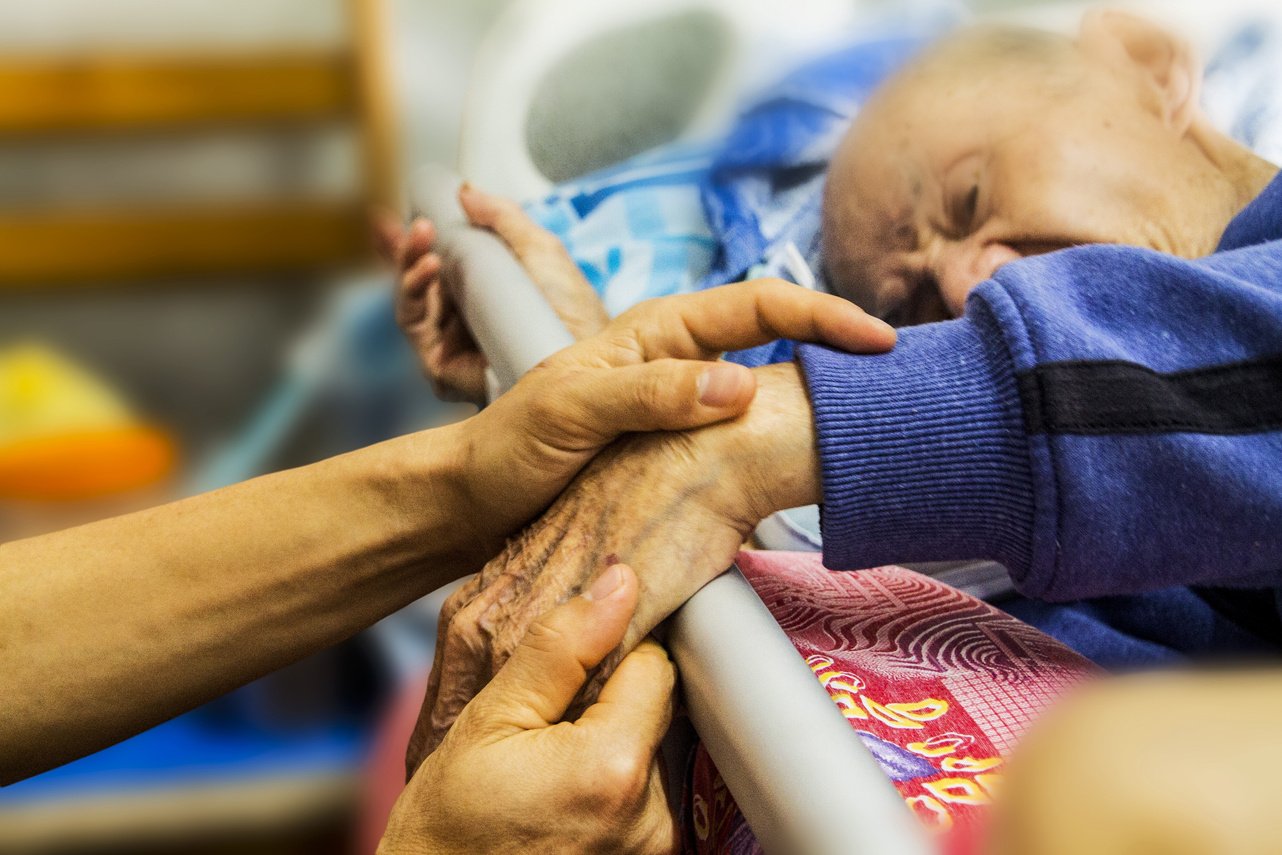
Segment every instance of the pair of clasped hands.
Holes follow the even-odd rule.
[[[464,187],[459,197],[473,224],[492,229],[506,241],[580,341],[543,364],[479,414],[467,458],[475,472],[494,472],[494,481],[479,479],[468,505],[484,509],[476,537],[492,567],[506,569],[498,585],[475,582],[471,592],[446,610],[433,683],[409,753],[410,781],[391,816],[380,852],[569,851],[659,853],[673,852],[678,840],[655,755],[671,718],[675,671],[664,650],[647,635],[658,622],[726,565],[756,522],[775,509],[817,500],[818,473],[808,401],[794,365],[753,370],[717,360],[722,352],[782,338],[815,341],[854,351],[879,352],[893,347],[895,331],[844,300],[775,281],[758,281],[643,303],[612,321],[559,242],[509,202]],[[405,230],[391,217],[378,229],[383,251],[398,269],[397,318],[441,396],[478,400],[486,363],[453,307],[432,224],[420,218]],[[532,565],[535,552],[544,578],[569,573],[552,602],[512,606],[500,583]],[[664,556],[659,521],[669,514],[682,542],[701,545],[702,556]],[[593,543],[574,526],[590,509],[595,532],[608,527],[611,535]],[[531,504],[547,513],[505,548],[503,538],[529,522]],[[513,607],[514,638],[492,624]],[[583,698],[592,674],[609,672],[602,680]],[[510,462],[501,468],[484,465],[490,454]],[[516,453],[496,446],[521,442]]]

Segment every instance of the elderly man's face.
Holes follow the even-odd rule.
[[[1048,37],[1037,55],[992,46],[945,48],[899,75],[869,101],[834,159],[825,202],[825,256],[836,291],[901,326],[959,316],[968,292],[1004,264],[1020,258],[1085,243],[1124,243],[1191,257],[1213,251],[1215,235],[1207,236],[1207,213],[1198,210],[1198,191],[1212,177],[1188,130],[1195,117],[1196,66],[1178,43],[1136,18],[1107,16],[1088,20],[1078,41]]]

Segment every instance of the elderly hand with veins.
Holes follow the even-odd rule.
[[[595,671],[571,713],[589,703],[620,659],[694,592],[727,568],[744,540],[761,519],[779,509],[815,502],[820,498],[819,468],[810,405],[797,367],[788,363],[753,370],[757,395],[740,418],[688,432],[627,435],[595,457],[547,511],[447,601],[442,611],[435,662],[424,705],[406,758],[410,774],[443,737],[463,707],[500,668],[536,617],[586,588],[610,564],[623,560],[638,570],[641,588],[640,604],[621,645]],[[840,298],[812,293],[782,281],[756,281],[639,305],[575,351],[591,345],[604,354],[630,353],[640,361],[660,353],[683,358],[715,358],[721,350],[750,346],[778,338],[822,341],[851,349],[880,352],[893,346],[894,332]],[[684,300],[679,321],[657,309]],[[516,482],[502,489],[521,489]]]

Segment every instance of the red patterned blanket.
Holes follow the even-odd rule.
[[[941,851],[956,855],[976,852],[986,809],[1000,781],[1003,763],[1030,722],[1068,689],[1097,672],[1093,665],[1054,640],[985,603],[920,574],[895,566],[855,572],[829,572],[815,553],[744,552],[738,558],[739,567],[914,812],[938,835]],[[761,851],[702,746],[692,760],[685,803],[687,852],[744,855]]]

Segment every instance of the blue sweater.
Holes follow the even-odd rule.
[[[1144,644],[1182,653],[1239,650],[1282,641],[1277,593],[1282,587],[1282,175],[1231,223],[1214,255],[1191,261],[1137,248],[1107,245],[1082,246],[1009,264],[972,293],[961,319],[901,330],[899,345],[890,354],[859,357],[808,344],[798,348],[814,407],[824,482],[823,534],[826,566],[848,570],[893,562],[988,558],[1004,563],[1021,593],[1042,602],[1096,600],[1066,608],[1018,602],[1012,610],[1109,665],[1145,662]]]

